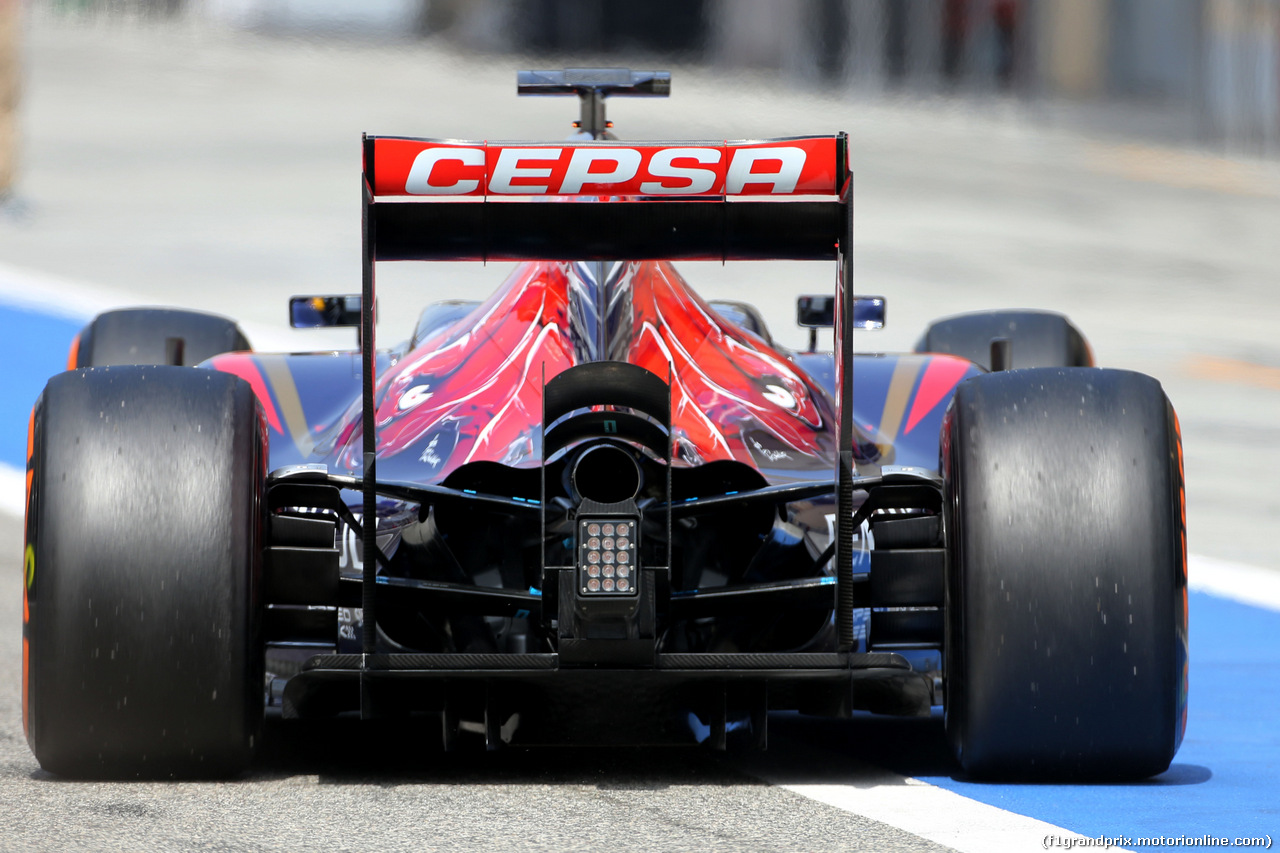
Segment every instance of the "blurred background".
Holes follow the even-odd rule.
[[[636,3],[601,0],[40,0],[40,4],[62,14],[196,17],[241,28],[265,31],[444,41],[459,48],[494,54],[569,54],[582,59],[603,58],[620,50],[713,68],[769,71],[786,84],[857,92],[860,96],[969,97],[986,95],[1012,98],[1040,121],[1273,156],[1280,152],[1280,1],[1268,0],[648,0]]]
[[[515,97],[516,70],[600,64],[672,70],[670,99],[611,99],[608,113],[622,139],[741,139],[848,131],[855,182],[855,289],[888,300],[888,326],[854,339],[863,350],[911,350],[931,319],[989,308],[1036,308],[1065,312],[1088,336],[1100,365],[1140,370],[1159,378],[1180,414],[1186,447],[1190,545],[1199,554],[1280,569],[1280,493],[1270,486],[1280,456],[1280,0],[195,0],[0,0],[0,362],[25,365],[0,381],[0,465],[21,468],[29,407],[49,374],[61,370],[70,338],[96,311],[128,304],[175,304],[234,316],[258,349],[354,346],[350,332],[291,331],[285,317],[291,294],[359,292],[360,278],[358,175],[360,133],[472,139],[562,140],[579,111],[572,99]],[[778,342],[803,347],[807,335],[794,324],[795,296],[831,291],[833,268],[776,262],[760,265],[683,264],[682,270],[703,296],[756,302]],[[379,343],[406,339],[422,306],[436,299],[487,297],[510,266],[399,264],[379,267]]]
[[[607,831],[614,849],[748,845],[796,848],[815,826],[840,845],[895,849],[867,823],[841,820],[709,765],[625,760],[598,770],[592,758],[566,759],[548,787],[545,762],[486,764],[487,771],[414,775],[283,770],[237,785],[47,785],[22,743],[18,698],[20,647],[18,592],[28,414],[47,377],[63,369],[72,337],[97,311],[132,305],[177,305],[235,317],[258,350],[355,347],[352,331],[289,330],[289,296],[360,291],[360,133],[480,139],[563,140],[579,113],[573,98],[517,98],[516,70],[597,64],[671,70],[671,98],[610,99],[609,114],[621,139],[744,139],[848,131],[855,184],[855,290],[887,298],[887,328],[854,336],[860,351],[911,350],[930,321],[949,314],[1002,307],[1065,312],[1089,338],[1099,365],[1138,370],[1159,378],[1182,422],[1192,583],[1265,589],[1280,577],[1280,60],[1280,0],[0,0],[0,554],[9,572],[0,606],[0,849],[110,848],[109,838],[171,838],[175,847],[218,844],[233,826],[246,850],[359,838],[375,849],[411,849],[425,829],[475,845],[499,831],[523,843],[583,850]],[[1038,815],[1099,808],[1078,830],[1148,825],[1152,834],[1274,825],[1275,708],[1268,703],[1275,621],[1231,609],[1232,632],[1200,619],[1210,606],[1192,597],[1192,722],[1180,769],[1162,786],[964,790],[1012,808],[1038,798]],[[803,348],[807,335],[794,324],[796,296],[833,291],[834,264],[682,264],[679,268],[703,297],[753,301],[780,343]],[[379,343],[407,339],[421,308],[435,299],[487,298],[511,265],[385,264],[378,269]],[[872,728],[832,740],[821,728],[810,770],[782,777],[835,785],[862,742],[899,744]],[[920,811],[896,776],[884,815]],[[855,771],[856,803],[875,802],[878,772]],[[1129,823],[1129,806],[1155,809],[1149,824]],[[750,827],[725,836],[726,821]]]

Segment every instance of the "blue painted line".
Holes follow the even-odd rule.
[[[1185,738],[1170,770],[1150,780],[1126,785],[998,785],[959,781],[949,775],[916,775],[919,779],[984,803],[1052,823],[1086,836],[1123,834],[1130,837],[1179,836],[1256,837],[1280,832],[1280,613],[1193,592],[1190,596],[1191,657],[1188,723]]]
[[[0,364],[6,365],[6,369],[0,372],[0,463],[20,470],[25,468],[27,429],[30,411],[49,377],[64,370],[70,344],[83,325],[77,321],[51,316],[26,309],[0,306]]]

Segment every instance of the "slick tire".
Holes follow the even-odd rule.
[[[1177,749],[1185,726],[1187,659],[1185,524],[1180,438],[1175,414],[1156,379],[1126,371],[1080,368],[1016,370],[979,376],[960,383],[943,425],[942,458],[947,504],[948,567],[945,662],[946,731],[958,761],[974,778],[1138,780],[1165,771]]]
[[[162,365],[193,366],[221,353],[251,350],[250,343],[234,321],[217,315],[193,311],[155,308],[111,310],[100,314],[79,334],[68,362],[68,368],[122,365]],[[181,341],[180,347],[175,347],[174,341]]]
[[[1045,311],[991,311],[965,314],[938,320],[930,325],[916,346],[916,351],[957,355],[991,370],[991,341],[1002,337],[1010,342],[1011,368],[1047,367],[1087,367],[1093,365],[1092,352],[1080,331],[1063,315]]]
[[[79,369],[50,379],[33,414],[24,596],[24,724],[30,746],[43,769],[62,776],[98,778],[222,777],[242,772],[250,763],[263,720],[263,654],[259,600],[267,432],[249,384],[224,373],[165,366]]]

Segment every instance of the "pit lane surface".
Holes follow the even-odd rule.
[[[704,751],[635,751],[565,750],[441,755],[414,743],[415,732],[381,730],[377,737],[342,728],[323,733],[268,730],[269,749],[245,780],[227,783],[86,783],[61,781],[39,770],[25,745],[20,722],[20,606],[17,595],[0,597],[0,792],[0,851],[116,850],[352,850],[403,851],[528,849],[558,851],[820,850],[903,851],[948,849],[890,826],[768,784]],[[20,522],[0,515],[0,554],[21,553]],[[869,782],[898,779],[879,768],[854,766],[852,772]]]
[[[1192,599],[1192,709],[1187,741],[1171,773],[1141,787],[980,786],[955,780],[935,722],[868,722],[845,727],[781,718],[768,755],[722,760],[699,753],[557,753],[439,760],[383,742],[363,762],[350,745],[328,748],[300,736],[284,743],[244,782],[222,785],[89,785],[58,782],[40,773],[22,741],[18,719],[17,593],[0,603],[0,825],[0,848],[348,848],[532,846],[550,849],[929,849],[923,835],[972,849],[1034,849],[1048,830],[1004,828],[997,843],[975,843],[939,805],[883,766],[1087,835],[1276,833],[1276,622],[1275,614],[1198,595]],[[639,138],[732,138],[849,129],[858,191],[858,288],[889,297],[890,328],[861,347],[908,348],[929,318],[960,310],[1012,305],[1063,310],[1082,325],[1101,363],[1144,370],[1162,380],[1181,416],[1187,457],[1191,550],[1277,570],[1280,551],[1274,532],[1280,501],[1268,483],[1278,466],[1280,346],[1276,342],[1280,178],[1274,166],[1076,138],[1011,120],[1012,104],[986,104],[964,114],[933,104],[868,104],[753,88],[676,66],[672,101],[610,102],[620,133]],[[25,217],[0,222],[0,259],[14,274],[0,277],[5,364],[21,366],[3,379],[0,462],[21,466],[27,410],[45,376],[59,368],[78,319],[120,301],[191,305],[240,317],[259,347],[312,345],[281,323],[289,294],[357,290],[359,249],[354,179],[359,131],[479,138],[559,138],[576,110],[571,101],[515,99],[510,60],[481,63],[436,47],[311,44],[230,34],[198,26],[72,26],[37,16],[31,27]],[[795,294],[828,290],[832,269],[781,264],[758,267],[688,265],[703,295],[754,300],[784,343],[802,342],[789,320]],[[404,338],[419,306],[435,298],[487,295],[502,270],[408,266],[380,271],[384,341]],[[886,796],[896,827],[922,812],[942,829],[913,824],[909,833],[843,810],[875,811]],[[0,522],[0,553],[11,554],[15,591],[21,531],[8,517]]]

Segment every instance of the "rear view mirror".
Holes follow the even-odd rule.
[[[290,325],[294,328],[357,327],[361,325],[361,309],[362,299],[360,295],[341,295],[337,296],[295,296],[290,299]]]
[[[834,326],[834,316],[835,300],[833,296],[802,296],[797,298],[797,317],[796,321],[799,326],[813,329],[818,328],[828,328]]]
[[[799,326],[813,329],[835,327],[835,296],[802,296],[797,298],[797,322]],[[884,327],[885,313],[885,298],[876,296],[855,296],[853,307],[853,328],[858,329],[880,329]]]
[[[817,329],[835,327],[835,296],[802,296],[797,298],[797,325],[810,329],[809,351],[816,350]],[[855,296],[853,302],[853,328],[874,330],[883,328],[885,320],[886,308],[885,298],[877,296]]]
[[[877,330],[883,328],[885,322],[886,306],[884,297],[875,296],[854,296],[854,308],[853,328],[858,329]]]

